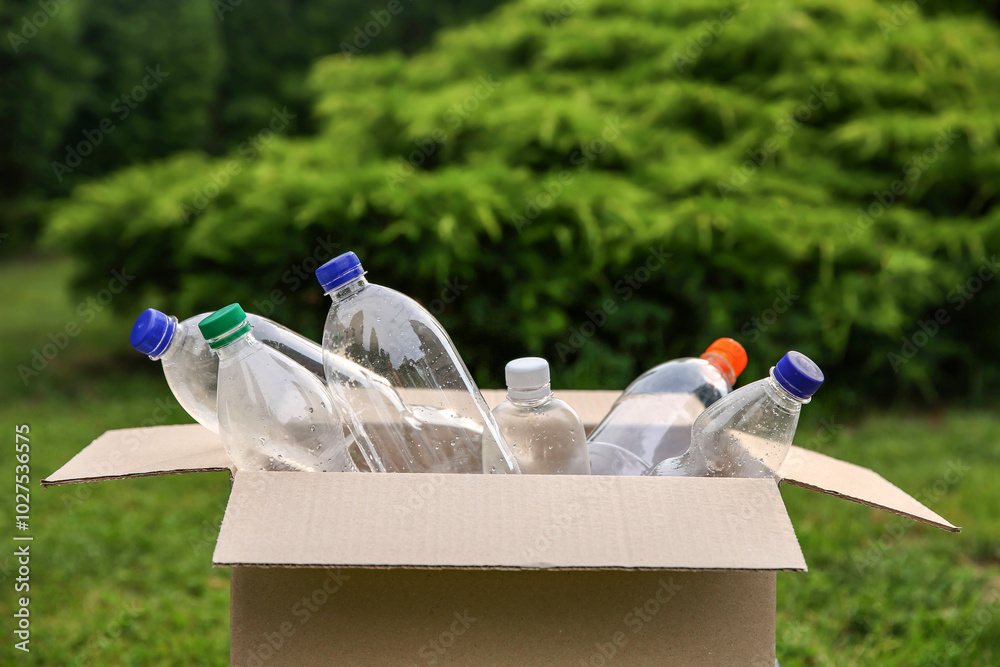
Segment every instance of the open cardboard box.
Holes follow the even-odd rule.
[[[722,479],[574,476],[234,472],[218,437],[197,424],[107,431],[42,483],[46,486],[151,475],[227,471],[232,475],[232,490],[212,562],[231,569],[231,664],[249,667],[287,665],[610,665],[775,665],[776,571],[806,571],[806,565],[776,483],[769,479]],[[958,529],[873,471],[794,446],[778,475],[780,481],[872,506],[950,531]],[[557,394],[576,408],[589,431],[606,415],[618,391],[564,391]],[[503,391],[483,392],[491,406],[503,401]]]

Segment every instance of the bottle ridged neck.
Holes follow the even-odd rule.
[[[507,398],[509,402],[519,407],[537,407],[549,402],[553,396],[550,384],[546,384],[539,387],[531,388],[522,388],[508,387]]]
[[[346,284],[334,288],[325,294],[330,297],[334,303],[336,303],[356,294],[368,286],[369,283],[366,278],[362,275]]]

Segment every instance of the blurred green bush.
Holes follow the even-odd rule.
[[[748,345],[751,377],[760,377],[785,349],[797,348],[818,360],[848,404],[912,394],[974,397],[998,389],[998,293],[990,281],[998,235],[1000,30],[982,17],[929,16],[866,0],[773,1],[519,0],[472,25],[440,33],[433,46],[408,60],[394,54],[321,60],[313,71],[318,133],[309,139],[263,136],[221,160],[187,153],[80,187],[48,224],[48,242],[71,251],[82,262],[81,289],[97,288],[123,262],[139,278],[115,306],[133,310],[155,304],[184,316],[237,300],[315,336],[328,305],[310,276],[316,260],[347,249],[357,250],[374,281],[402,289],[435,309],[482,383],[499,385],[504,361],[529,352],[550,358],[560,386],[620,387],[640,371],[664,359],[697,353],[716,336],[733,335]]]
[[[438,28],[481,14],[496,5],[497,0],[405,4],[406,12],[388,13],[386,0],[156,0],[140,2],[129,0],[9,0],[0,4],[0,31],[6,48],[0,49],[0,195],[0,227],[12,236],[0,249],[29,246],[48,197],[66,195],[72,186],[121,167],[166,156],[176,151],[197,149],[216,154],[231,150],[267,125],[275,107],[288,106],[295,116],[285,134],[309,134],[313,129],[308,111],[312,100],[305,80],[313,61],[324,54],[340,52],[342,42],[366,54],[399,48],[407,53],[424,45]],[[149,69],[163,74],[151,79]]]

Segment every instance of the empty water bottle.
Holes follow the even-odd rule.
[[[434,317],[414,300],[394,290],[368,282],[358,257],[351,251],[329,261],[316,271],[317,278],[332,302],[322,339],[328,384],[350,419],[354,434],[371,470],[389,472],[483,472],[483,444],[497,447],[502,455],[485,472],[518,472],[516,461],[503,442],[485,401],[448,335]],[[373,389],[372,378],[343,378],[334,362],[339,355],[371,371],[373,377],[383,377],[402,400],[402,404]]]
[[[196,325],[211,313],[203,313],[182,321],[154,309],[146,309],[137,318],[130,333],[130,343],[138,351],[162,362],[163,369],[168,385],[181,406],[197,421],[214,432],[219,432],[217,410],[218,356],[213,353]],[[325,377],[323,366],[322,348],[314,342],[287,328],[263,317],[247,313],[248,321],[252,327],[256,339],[291,358],[321,379]]]
[[[534,357],[515,359],[506,365],[505,374],[508,387],[507,400],[494,408],[493,413],[501,434],[516,459],[522,474],[567,474],[582,475],[591,474],[584,427],[578,415],[568,404],[554,397],[551,390],[549,365],[545,359]],[[496,457],[496,452],[484,447],[484,458],[489,466]]]
[[[814,362],[800,352],[790,351],[771,369],[769,377],[742,387],[710,406],[698,417],[692,429],[691,446],[684,455],[659,463],[649,474],[663,476],[772,477],[785,459],[791,446],[802,405],[809,402],[824,380],[822,372]]]
[[[643,475],[657,462],[684,454],[691,442],[691,426],[704,409],[731,391],[736,379],[746,366],[747,358],[744,348],[732,338],[720,338],[711,344],[699,358],[681,358],[661,364],[643,373],[628,386],[612,407],[608,414],[591,434],[588,441],[593,474],[612,475]]]
[[[324,382],[295,361],[258,341],[252,333],[249,321],[238,304],[232,304],[201,320],[199,329],[211,348],[219,356],[218,416],[223,445],[237,468],[253,470],[285,470],[319,472],[355,471],[348,451],[344,425]]]

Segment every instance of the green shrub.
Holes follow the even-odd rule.
[[[307,139],[276,138],[218,161],[185,155],[81,187],[50,221],[48,238],[87,263],[79,286],[96,287],[122,258],[139,279],[115,305],[134,310],[153,302],[185,315],[240,299],[260,311],[274,289],[280,299],[274,317],[315,336],[328,307],[317,286],[301,279],[320,238],[358,252],[374,280],[400,289],[433,306],[483,384],[498,385],[506,359],[529,353],[550,357],[560,386],[620,387],[641,370],[667,358],[697,353],[716,336],[733,335],[748,345],[751,377],[760,377],[785,349],[796,348],[817,359],[846,398],[885,399],[907,393],[973,396],[996,388],[998,293],[991,281],[967,297],[955,294],[997,246],[997,109],[1000,105],[1000,32],[984,19],[913,15],[893,20],[891,7],[864,0],[795,2],[603,0],[523,0],[499,9],[484,21],[440,34],[433,46],[408,60],[396,55],[324,59],[313,69],[318,135]],[[947,320],[929,339],[920,329],[940,309]]]

